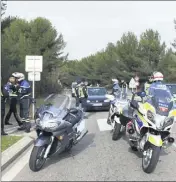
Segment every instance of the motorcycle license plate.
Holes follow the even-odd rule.
[[[94,106],[102,106],[102,103],[96,103],[94,104],[92,105]]]

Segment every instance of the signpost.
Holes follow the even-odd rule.
[[[35,97],[35,81],[40,81],[40,72],[42,72],[43,68],[43,56],[31,56],[27,55],[25,59],[25,71],[28,72],[28,80],[33,82],[33,85],[32,90],[33,88],[32,94],[33,100]],[[33,117],[34,119],[35,110],[35,106],[33,102]]]

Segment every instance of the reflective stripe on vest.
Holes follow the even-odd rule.
[[[84,98],[83,87],[79,87],[79,98]]]

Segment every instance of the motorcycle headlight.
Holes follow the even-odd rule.
[[[151,122],[155,123],[154,116],[154,115],[150,110],[148,111],[147,112],[147,117]]]
[[[54,130],[57,129],[58,125],[58,121],[56,120],[47,120],[45,121],[40,121],[40,126],[44,129]]]
[[[111,102],[109,101],[111,100],[108,99],[104,100],[104,102]]]
[[[166,118],[163,125],[163,128],[165,128],[173,124],[174,122],[174,117],[172,116],[173,117]]]

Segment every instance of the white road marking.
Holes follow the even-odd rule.
[[[1,177],[1,181],[12,181],[25,166],[29,161],[29,158],[31,153],[32,147],[23,157],[14,164],[12,168],[11,168]]]
[[[98,126],[100,131],[105,131],[112,130],[112,126],[108,125],[107,123],[107,119],[99,119],[97,120]]]

